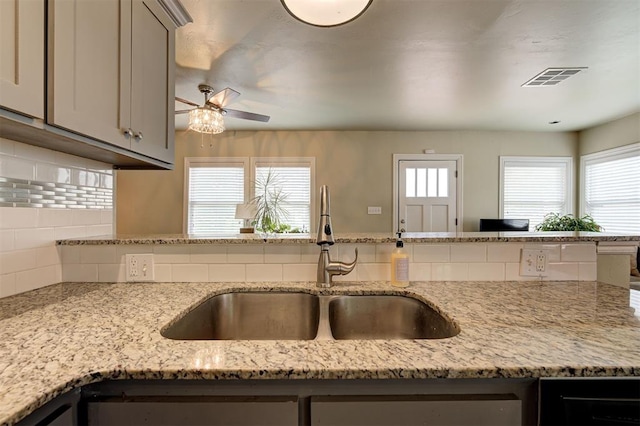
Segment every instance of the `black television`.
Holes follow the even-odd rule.
[[[529,231],[529,219],[480,219],[479,228],[479,232],[494,232],[517,231]]]

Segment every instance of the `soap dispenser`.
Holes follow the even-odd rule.
[[[399,231],[395,248],[391,255],[391,285],[398,287],[407,287],[409,284],[409,256],[404,248],[404,244],[401,238],[401,234]]]

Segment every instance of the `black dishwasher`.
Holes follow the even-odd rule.
[[[559,425],[578,425],[582,426],[593,425],[611,426],[616,425],[633,425],[640,426],[640,378],[602,378],[540,379],[540,426]]]

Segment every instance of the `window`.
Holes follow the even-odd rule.
[[[573,212],[572,205],[572,157],[504,157],[500,156],[500,218],[530,219],[530,230],[534,230],[536,225],[541,222],[548,213],[568,214]]]
[[[640,142],[627,146],[582,156],[581,161],[581,214],[590,214],[597,223],[603,227],[606,232],[640,233]]]
[[[235,219],[236,205],[247,203],[255,197],[257,188],[269,172],[275,178],[272,183],[272,189],[281,190],[284,197],[283,208],[286,212],[285,223],[298,230],[305,232],[311,229],[314,209],[313,196],[315,165],[315,158],[198,158],[185,158],[185,232],[194,235],[224,235],[237,234],[242,224],[242,219]]]

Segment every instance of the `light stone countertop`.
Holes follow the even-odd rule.
[[[395,289],[385,282],[362,283],[345,282],[321,293],[371,293],[408,294],[436,306],[462,329],[458,336],[441,340],[203,341],[177,341],[161,337],[160,329],[210,295],[230,291],[253,290],[279,290],[318,293],[314,283],[134,283],[124,284],[64,283],[0,300],[0,424],[13,424],[58,395],[86,384],[107,379],[344,379],[582,377],[587,376],[640,376],[640,313],[629,306],[630,290],[593,282],[447,282],[414,282],[406,289]]]
[[[313,244],[316,240],[316,233],[268,234],[255,233],[251,234],[238,234],[218,236],[198,236],[183,234],[138,235],[108,235],[74,239],[58,240],[57,245],[161,245],[184,244]],[[402,239],[408,243],[506,242],[640,242],[640,235],[584,232],[453,232],[451,233],[402,233]],[[342,233],[334,235],[336,243],[393,243],[397,240],[394,233]]]

